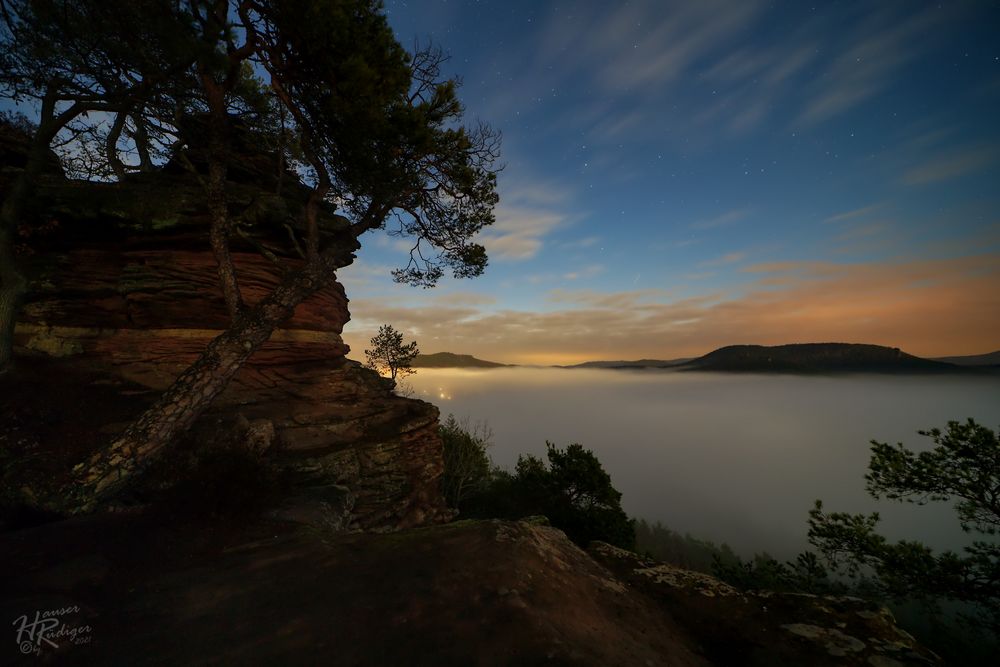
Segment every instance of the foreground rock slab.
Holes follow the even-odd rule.
[[[660,606],[677,618],[687,637],[697,643],[699,651],[717,665],[868,665],[875,667],[941,664],[938,657],[918,644],[909,634],[897,627],[888,609],[856,597],[782,593],[767,591],[742,592],[711,576],[651,560],[604,543],[594,543],[588,551],[634,591],[658,601]]]
[[[199,526],[154,526],[141,517],[93,516],[6,534],[0,540],[1,618],[12,620],[39,610],[75,610],[55,617],[68,628],[87,627],[87,643],[73,644],[68,637],[56,638],[57,648],[42,642],[40,654],[57,664],[146,665],[396,665],[419,664],[452,665],[574,664],[579,665],[705,665],[678,627],[645,598],[637,597],[554,528],[509,522],[464,522],[386,534],[332,535],[287,524],[263,523],[241,530]],[[40,664],[34,655],[21,656],[12,625],[0,651],[0,664]]]
[[[200,665],[736,665],[895,665],[934,660],[870,609],[837,606],[846,617],[854,614],[867,630],[838,625],[839,616],[816,616],[815,610],[837,602],[760,596],[747,598],[711,578],[675,570],[655,571],[657,565],[605,546],[588,555],[554,528],[529,522],[467,521],[384,534],[336,534],[287,522],[258,521],[242,525],[165,522],[141,515],[94,515],[0,535],[0,617],[30,625],[36,613],[50,611],[60,626],[49,631],[54,647],[24,629],[15,644],[18,625],[8,626],[0,650],[1,664]],[[906,645],[906,650],[875,652],[873,636]]]

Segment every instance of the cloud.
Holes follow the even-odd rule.
[[[885,221],[879,221],[870,223],[853,226],[849,228],[837,236],[837,240],[844,241],[851,241],[859,239],[869,238],[883,233],[892,230],[892,223]]]
[[[503,95],[490,105],[498,109],[540,110],[557,92],[564,106],[550,130],[563,132],[568,126],[582,130],[594,144],[611,144],[683,129],[696,110],[704,106],[701,100],[691,109],[677,107],[677,102],[688,94],[678,95],[678,82],[699,75],[721,48],[745,42],[740,36],[751,28],[767,7],[762,1],[748,0],[734,4],[725,0],[690,2],[679,0],[640,0],[628,3],[573,3],[552,9],[544,19],[544,27],[526,47],[529,52],[518,72],[502,87]]]
[[[658,125],[655,121],[655,114],[646,108],[630,110],[624,113],[617,109],[616,113],[609,114],[591,124],[588,134],[592,138],[606,143],[610,143],[632,134],[637,130]]]
[[[550,182],[534,182],[526,183],[522,182],[510,185],[504,189],[502,198],[504,202],[511,203],[517,206],[548,207],[563,206],[572,199],[572,192],[569,188]]]
[[[993,146],[967,148],[938,155],[922,164],[905,172],[902,178],[903,182],[908,185],[924,185],[953,179],[979,169],[995,161],[1000,156],[1000,152]]]
[[[824,219],[822,223],[837,223],[866,217],[884,207],[885,203],[877,203],[871,205],[835,214]]]
[[[698,264],[698,267],[703,268],[714,267],[734,264],[743,261],[747,256],[747,252],[731,252],[710,260],[703,261]]]
[[[772,86],[783,84],[810,63],[816,56],[815,45],[804,43],[788,47],[769,46],[761,48],[746,47],[733,51],[715,63],[705,74],[705,78],[712,81],[732,84],[759,79]]]
[[[749,38],[754,30],[766,24],[780,11],[763,3],[709,0],[700,2],[637,2],[613,9],[580,11],[571,22],[555,15],[539,49],[538,63],[549,68],[548,78],[579,81],[578,88],[604,92],[579,101],[569,120],[585,127],[592,141],[610,143],[675,133],[687,143],[693,133],[710,142],[712,137],[745,134],[775,115],[796,117],[795,125],[812,126],[845,113],[888,89],[898,72],[922,52],[936,21],[949,20],[958,12],[933,8],[907,13],[894,6],[878,11],[846,12],[855,28],[830,32],[828,20],[820,14],[798,23],[778,41],[762,42]],[[697,82],[679,94],[677,83],[682,81]],[[580,35],[594,36],[581,42]]]
[[[596,152],[643,141],[676,142],[684,151],[698,150],[746,134],[773,120],[803,128],[818,125],[856,108],[890,89],[902,70],[927,50],[936,27],[969,13],[967,9],[925,5],[915,9],[899,3],[883,3],[874,8],[850,7],[799,12],[791,21],[786,8],[757,0],[734,2],[727,0],[634,0],[627,3],[574,2],[552,5],[538,11],[538,21],[486,58],[476,78],[484,88],[489,116],[527,127],[538,134],[580,133]],[[839,29],[831,30],[831,13],[836,13]],[[781,25],[780,38],[764,37]]]
[[[448,299],[437,296],[429,299],[392,297],[355,298],[350,301],[351,320],[345,329],[363,332],[361,336],[354,336],[351,343],[352,349],[359,350],[358,345],[366,343],[382,324],[391,323],[396,329],[405,333],[420,331],[421,335],[429,338],[438,334],[445,335],[453,328],[463,326],[466,322],[482,316],[481,306],[487,304],[467,303],[450,303]]]
[[[503,260],[525,260],[534,257],[543,246],[543,238],[566,221],[567,217],[558,212],[516,208],[502,206],[497,214],[497,222],[480,236],[480,240],[487,250],[489,256]]]
[[[554,289],[549,291],[547,295],[547,302],[561,304],[573,304],[601,308],[617,308],[640,309],[673,297],[675,292],[669,290],[650,288],[611,293],[588,289],[571,290],[565,289]]]
[[[492,295],[470,292],[453,292],[453,293],[433,295],[433,304],[441,306],[454,306],[458,307],[467,306],[476,306],[491,305],[496,303],[497,299]]]
[[[939,256],[958,255],[987,252],[1000,252],[1000,222],[994,222],[981,227],[973,229],[968,232],[949,239],[935,240],[931,246],[926,248],[926,252],[933,252]]]
[[[387,285],[392,286],[391,275],[394,266],[373,263],[359,258],[350,265],[341,269],[337,273],[337,279],[344,286],[347,293],[351,295],[364,294],[371,291],[382,291]]]
[[[705,230],[728,226],[743,219],[748,215],[746,209],[736,209],[724,213],[709,219],[696,222],[690,225],[691,229]]]
[[[838,229],[828,240],[826,251],[842,256],[847,255],[859,256],[880,253],[889,256],[899,253],[900,248],[912,237],[913,225],[898,225],[898,221],[883,216],[875,217],[875,214],[882,214],[887,206],[885,202],[879,202],[871,205],[835,214],[824,219],[822,223]]]
[[[709,55],[723,42],[748,25],[761,11],[762,5],[757,2],[730,3],[719,0],[704,0],[700,2],[675,2],[665,11],[661,2],[635,3],[615,10],[606,16],[601,30],[595,32],[594,46],[600,52],[603,65],[598,71],[597,80],[607,92],[619,92],[658,87],[676,78],[683,72]]]
[[[793,90],[792,79],[816,59],[818,50],[813,42],[792,38],[789,45],[784,44],[753,48],[747,47],[731,52],[715,64],[705,75],[705,79],[713,84],[713,102],[693,116],[697,125],[714,124],[734,135],[741,135],[755,128],[771,114],[786,106],[779,101]]]
[[[591,278],[601,274],[606,270],[604,266],[599,264],[592,264],[575,271],[565,273],[562,277],[566,280],[574,280]]]
[[[566,225],[580,214],[570,214],[569,208],[572,196],[568,189],[552,183],[533,182],[515,184],[504,188],[501,194],[501,202],[496,212],[496,222],[482,233],[478,240],[485,246],[490,257],[501,260],[520,261],[532,258],[542,249],[546,237],[556,230]]]
[[[380,248],[393,250],[401,254],[408,254],[415,244],[415,240],[407,237],[391,236],[384,234],[379,234],[374,240],[376,246]]]
[[[687,273],[682,276],[684,280],[694,282],[705,280],[716,277],[718,272],[712,271],[703,271],[701,272],[697,272]]]
[[[785,262],[753,265],[744,270],[752,277],[741,294],[716,294],[680,299],[667,290],[611,292],[553,290],[548,296],[554,309],[541,312],[485,310],[481,307],[385,300],[355,300],[350,309],[368,328],[352,321],[344,337],[359,350],[381,322],[391,322],[402,331],[419,330],[422,350],[463,352],[498,361],[558,363],[604,358],[669,358],[698,355],[724,345],[740,343],[771,344],[832,341],[872,343],[900,347],[907,352],[927,356],[983,352],[998,348],[1000,325],[1000,255],[986,254],[947,260],[925,260],[888,263]]]
[[[935,124],[931,129],[926,129],[930,120],[921,118],[910,131],[911,137],[905,141],[904,148],[914,152],[922,151],[951,142],[954,136],[959,133],[960,126],[954,125],[940,127]]]
[[[893,81],[894,74],[917,56],[926,40],[924,36],[942,21],[941,13],[929,8],[902,19],[896,11],[885,11],[872,15],[859,22],[859,27],[848,34],[845,43],[834,47],[839,55],[830,63],[807,90],[809,97],[798,117],[798,124],[806,126],[817,124],[848,111],[887,89]]]

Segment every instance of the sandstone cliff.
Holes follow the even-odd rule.
[[[166,173],[133,176],[120,183],[82,183],[51,172],[39,185],[38,224],[26,226],[19,251],[32,282],[15,332],[23,369],[0,381],[0,403],[11,420],[42,405],[63,423],[77,418],[82,442],[36,443],[68,467],[107,442],[204,350],[206,344],[229,324],[207,237],[207,214],[202,190],[191,178],[168,169]],[[341,330],[350,317],[344,289],[336,282],[299,306],[292,317],[250,360],[194,428],[191,438],[209,442],[222,431],[242,430],[254,441],[253,446],[286,476],[294,491],[287,511],[304,519],[317,516],[341,529],[391,529],[437,521],[449,516],[437,488],[443,467],[434,405],[398,397],[374,374],[347,360]],[[301,237],[302,186],[291,175],[279,195],[258,186],[269,166],[246,162],[228,187],[232,214],[239,217],[241,234],[233,239],[233,257],[246,301],[252,305],[280,281],[282,264],[301,262],[296,247]],[[32,406],[25,395],[32,367],[31,354],[59,360],[44,364],[45,379]],[[80,381],[114,389],[101,394],[113,406],[99,406],[76,386]],[[45,407],[46,395],[76,394],[89,409],[82,412],[64,401],[53,400]],[[326,214],[321,229],[328,234],[344,224],[337,215]],[[48,459],[49,482],[59,482],[60,466]]]

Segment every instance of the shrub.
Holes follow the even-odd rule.
[[[487,451],[492,444],[492,432],[486,423],[482,422],[470,427],[467,419],[459,422],[452,414],[439,428],[443,443],[444,473],[442,484],[444,496],[449,506],[460,510],[464,501],[482,492],[490,484],[491,464]]]
[[[596,539],[632,550],[635,543],[635,522],[627,517],[620,505],[621,493],[613,487],[610,477],[594,454],[579,444],[571,444],[564,450],[547,441],[547,463],[532,455],[520,456],[513,473],[498,469],[491,471],[489,483],[477,497],[470,501],[468,515],[516,519],[530,515],[546,515],[553,526],[560,528],[577,544],[585,546]]]

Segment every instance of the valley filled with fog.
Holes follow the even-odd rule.
[[[883,533],[892,538],[919,539],[936,548],[958,548],[970,538],[962,534],[949,504],[939,503],[922,507],[872,499],[863,490],[871,439],[901,443],[915,450],[930,448],[932,441],[916,432],[971,417],[992,429],[1000,427],[1000,376],[912,376],[866,375],[817,376],[674,372],[658,370],[603,370],[517,367],[482,370],[423,369],[407,380],[415,397],[437,404],[445,416],[487,422],[495,435],[490,453],[495,463],[511,469],[522,452],[544,457],[546,439],[562,447],[577,441],[595,452],[623,496],[621,505],[632,516],[663,523],[673,530],[732,546],[741,556],[764,550],[779,558],[788,558],[805,548],[808,512],[818,497],[829,511],[881,512]]]

